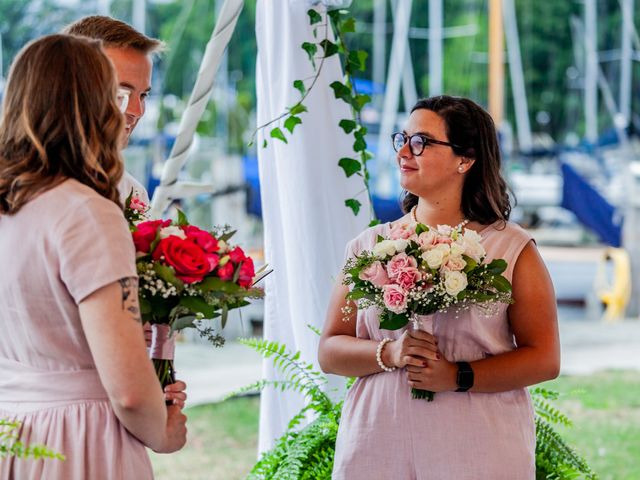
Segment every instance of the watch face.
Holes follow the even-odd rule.
[[[469,389],[473,386],[474,378],[474,374],[472,369],[468,362],[458,362],[458,368],[457,379],[458,391],[465,391]]]

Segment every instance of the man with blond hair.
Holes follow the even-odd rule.
[[[66,27],[63,32],[70,35],[87,37],[102,41],[104,51],[113,64],[119,84],[118,95],[125,118],[125,135],[122,142],[122,149],[128,145],[130,135],[145,112],[147,98],[151,90],[153,56],[165,49],[163,41],[146,36],[126,23],[110,17],[102,16],[87,16]],[[122,204],[132,190],[144,203],[149,204],[148,191],[126,170],[118,186]],[[183,407],[186,399],[185,382],[177,381],[165,388],[165,399]],[[149,345],[151,333],[149,325],[145,322],[145,336]]]
[[[146,101],[151,89],[152,68],[154,55],[164,50],[165,46],[162,41],[146,36],[126,23],[108,16],[87,16],[75,22],[64,29],[64,33],[79,36],[88,37],[102,41],[104,51],[114,66],[119,84],[118,96],[123,108],[125,117],[125,134],[122,147],[127,147],[130,135],[145,112]],[[140,199],[149,204],[148,192],[130,173],[125,172],[118,188],[123,202],[133,189]]]

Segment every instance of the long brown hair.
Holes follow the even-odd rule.
[[[419,109],[427,109],[437,114],[444,120],[448,141],[457,146],[453,147],[454,154],[475,160],[466,176],[463,187],[461,208],[466,218],[483,224],[490,224],[499,220],[508,221],[511,210],[511,206],[506,183],[501,173],[501,157],[495,125],[490,115],[476,103],[466,98],[443,95],[419,100],[412,109],[411,113]],[[402,202],[403,212],[408,212],[418,201],[418,197],[405,191]]]
[[[53,187],[68,178],[73,178],[90,187],[103,196],[119,204],[117,185],[124,171],[119,147],[124,121],[116,103],[116,82],[113,67],[103,52],[98,41],[58,34],[44,37],[25,46],[15,59],[9,75],[0,123],[0,214],[14,214],[26,203],[42,192]]]

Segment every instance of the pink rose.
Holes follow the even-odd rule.
[[[407,299],[406,294],[399,285],[393,284],[389,284],[384,286],[383,287],[383,300],[386,308],[391,311],[395,313],[402,313],[406,310],[407,304]]]
[[[144,213],[147,209],[148,207],[139,197],[135,196],[131,198],[131,200],[129,206],[131,209],[140,213]]]
[[[405,224],[396,223],[392,227],[390,233],[390,239],[394,240],[401,239],[409,239],[415,232],[415,227]]]
[[[384,267],[380,261],[376,261],[364,269],[359,273],[359,278],[362,280],[371,282],[374,286],[380,287],[389,283],[389,279],[386,272]]]
[[[436,234],[433,230],[429,230],[421,233],[417,238],[417,242],[422,250],[424,250],[431,246],[435,244],[436,238]]]
[[[414,268],[417,267],[417,263],[416,259],[410,256],[403,252],[396,255],[387,263],[387,273],[390,279],[395,280],[398,276],[401,271],[406,269],[410,267]]]
[[[188,226],[181,227],[188,239],[192,240],[204,250],[208,253],[212,254],[219,250],[218,242],[216,238],[210,233],[195,226],[188,225]]]
[[[397,279],[397,283],[405,290],[409,290],[414,287],[417,282],[421,279],[421,273],[417,268],[409,267],[400,271]]]
[[[255,274],[254,266],[252,258],[246,256],[241,265],[239,273],[238,282],[239,285],[246,288],[250,287],[253,281]]]
[[[160,228],[168,227],[172,222],[169,220],[153,220],[139,223],[136,227],[136,229],[132,234],[135,247],[137,252],[141,252],[145,254],[149,253],[151,243],[155,240],[157,233]]]
[[[450,237],[444,236],[438,236],[436,239],[436,244],[445,244],[449,245],[453,243],[453,241]]]
[[[449,257],[448,261],[441,267],[441,271],[462,271],[466,266],[466,261],[461,257]]]
[[[211,271],[209,258],[204,250],[194,242],[188,239],[182,239],[173,235],[160,240],[151,257],[156,261],[162,258],[164,263],[173,267],[177,277],[186,283],[191,283],[202,281],[207,273]]]
[[[234,271],[234,267],[232,263],[233,262],[228,262],[224,265],[219,267],[217,271],[219,278],[225,281],[230,281],[233,277]]]

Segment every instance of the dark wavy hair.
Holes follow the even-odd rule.
[[[14,61],[9,75],[0,123],[0,214],[13,214],[37,195],[57,185],[68,178],[73,178],[95,190],[99,194],[119,204],[117,185],[123,173],[123,164],[119,149],[124,120],[116,102],[116,79],[111,63],[103,52],[99,41],[59,34],[44,37],[25,46]]]
[[[461,209],[467,219],[483,224],[489,224],[499,221],[508,221],[512,209],[506,183],[501,173],[501,157],[495,125],[490,115],[476,103],[466,98],[443,95],[419,100],[412,109],[411,113],[420,109],[431,110],[444,120],[448,142],[457,145],[452,149],[456,155],[476,160],[466,175],[463,187]],[[417,195],[404,191],[402,201],[402,209],[406,213],[419,202]]]

